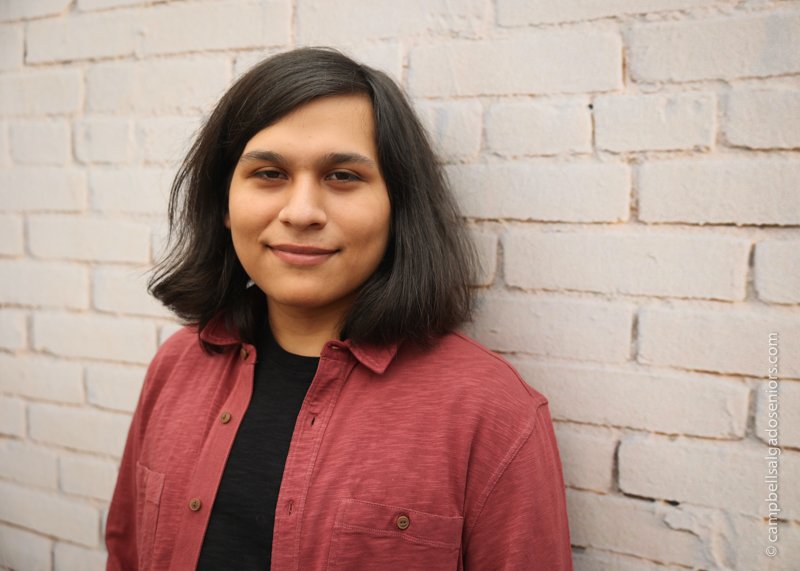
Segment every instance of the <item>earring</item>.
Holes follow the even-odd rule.
[[[251,286],[255,285],[255,284],[254,280],[250,279],[249,279],[246,285],[246,289],[251,287]]]

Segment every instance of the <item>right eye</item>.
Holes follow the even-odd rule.
[[[283,173],[277,170],[262,170],[254,173],[253,176],[267,180],[277,180]]]

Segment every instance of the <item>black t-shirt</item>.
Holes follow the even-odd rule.
[[[239,571],[264,571],[270,569],[275,510],[286,459],[298,414],[308,389],[317,370],[319,357],[302,356],[285,351],[274,338],[265,318],[261,328],[263,334],[256,345],[257,361],[255,365],[253,394],[232,446],[216,496],[196,569],[213,571],[232,569]]]

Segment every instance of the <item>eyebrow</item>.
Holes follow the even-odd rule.
[[[353,163],[362,164],[369,167],[377,169],[377,163],[373,160],[363,155],[353,152],[331,152],[321,157],[316,164],[317,167],[334,165],[348,163]],[[269,162],[284,165],[289,162],[284,156],[276,152],[267,150],[255,150],[243,154],[238,162],[249,162],[254,161]]]

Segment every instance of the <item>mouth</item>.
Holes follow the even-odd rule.
[[[275,244],[267,246],[271,252],[278,258],[288,264],[298,266],[310,266],[322,263],[332,257],[338,250],[299,245],[295,244]]]

